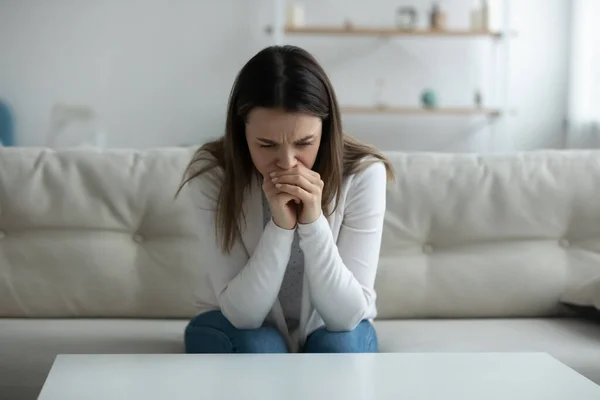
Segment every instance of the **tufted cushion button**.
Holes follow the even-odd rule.
[[[0,231],[0,239],[4,239],[7,235],[5,231],[1,230]]]
[[[431,254],[433,253],[433,249],[432,245],[428,244],[424,244],[422,249],[425,254]]]
[[[560,246],[566,248],[570,247],[570,243],[568,239],[562,238],[559,242]]]
[[[144,241],[144,237],[140,234],[136,234],[133,236],[133,240],[138,243],[143,243]]]

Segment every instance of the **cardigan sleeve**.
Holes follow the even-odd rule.
[[[376,313],[374,285],[379,257],[386,204],[386,170],[382,162],[376,162],[355,175],[348,190],[343,218],[336,244],[329,225],[324,215],[311,224],[299,225],[300,243],[305,259],[305,269],[312,303],[322,318],[327,329],[334,331],[348,331],[354,329],[364,318],[374,318]]]
[[[194,207],[195,223],[199,239],[200,252],[203,258],[202,263],[206,268],[221,311],[237,329],[254,329],[262,326],[278,295],[290,254],[294,231],[280,228],[272,220],[267,224],[253,253],[249,259],[241,239],[236,241],[228,254],[221,251],[219,238],[215,235],[215,227],[216,205],[222,179],[217,171],[209,171],[189,182],[189,187]]]

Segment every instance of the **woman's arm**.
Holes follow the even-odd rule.
[[[386,171],[382,162],[376,162],[355,175],[347,195],[344,216],[336,245],[333,238],[331,229],[324,215],[311,224],[299,225],[300,245],[304,253],[305,267],[312,302],[324,321],[327,329],[334,331],[346,331],[354,329],[364,318],[374,317],[370,311],[374,310],[376,297],[374,286],[379,256],[386,204]]]
[[[220,180],[210,171],[190,181],[189,186],[194,207],[195,221],[199,237],[200,253],[203,257],[202,264],[206,266],[212,286],[215,292],[221,311],[237,329],[254,329],[261,326],[276,300],[290,255],[294,231],[280,228],[272,220],[267,224],[253,253],[249,259],[242,244],[238,240],[233,246],[229,254],[221,252],[219,239],[215,234],[215,214]]]

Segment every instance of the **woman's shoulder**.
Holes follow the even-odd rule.
[[[350,190],[357,188],[368,190],[374,189],[381,186],[385,187],[389,176],[388,166],[386,165],[385,161],[373,156],[366,156],[356,162],[356,165],[351,169],[354,170],[345,177]]]
[[[352,183],[360,182],[374,178],[377,182],[385,182],[394,178],[394,173],[390,162],[384,154],[374,147],[358,140],[348,135],[344,135],[344,151],[343,162],[344,176]]]
[[[344,210],[344,217],[351,215],[362,215],[385,209],[385,204],[388,176],[388,171],[384,161],[376,157],[369,157],[357,161],[361,164],[355,166],[355,170],[345,177],[345,181],[342,187],[340,202],[345,205]]]

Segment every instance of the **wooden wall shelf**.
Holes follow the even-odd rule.
[[[498,38],[502,38],[502,33],[498,32],[488,31],[454,30],[403,30],[392,28],[376,28],[353,26],[349,27],[339,26],[306,26],[302,27],[285,27],[285,34],[308,35],[319,35],[324,36],[328,35],[345,36],[379,36],[424,37],[469,37],[474,38],[479,37]]]
[[[499,117],[501,114],[500,110],[494,109],[463,108],[453,107],[436,108],[432,109],[413,107],[371,106],[342,106],[341,109],[342,114],[383,114],[418,115],[463,116],[474,116],[481,115],[493,117]]]

